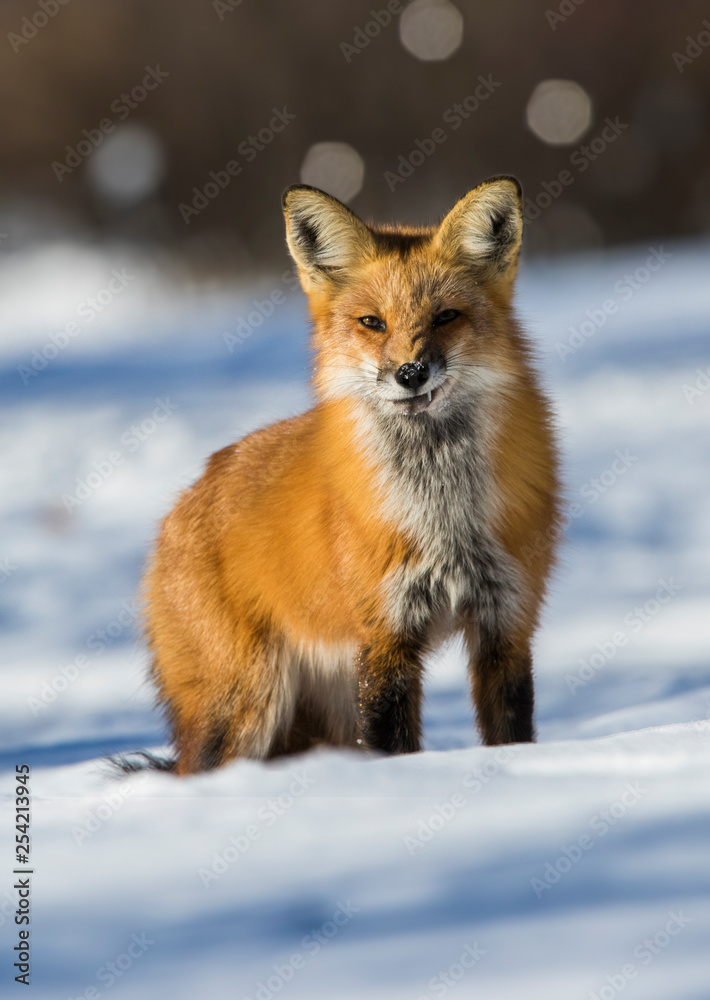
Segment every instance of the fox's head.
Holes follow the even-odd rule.
[[[367,225],[340,201],[315,188],[299,185],[287,189],[283,200],[288,243],[315,321],[314,338],[318,361],[315,381],[318,394],[325,399],[348,397],[363,400],[385,414],[446,416],[470,404],[473,395],[483,387],[503,383],[518,370],[519,344],[516,349],[510,306],[522,234],[522,191],[513,177],[495,177],[481,184],[459,201],[437,227],[416,228]]]

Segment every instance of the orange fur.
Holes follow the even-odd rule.
[[[462,629],[469,644],[474,695],[483,736],[489,742],[532,738],[529,648],[553,557],[558,519],[556,458],[548,411],[510,305],[520,239],[520,195],[516,183],[506,177],[485,183],[461,200],[438,228],[367,227],[335,199],[306,187],[291,188],[284,198],[288,237],[313,312],[316,406],[309,412],[266,428],[213,455],[202,478],[182,496],[165,521],[145,583],[148,637],[153,651],[153,674],[172,726],[179,774],[210,768],[240,755],[261,758],[302,750],[319,742],[396,751],[419,749],[422,656],[445,635]],[[426,435],[433,429],[441,477],[458,477],[460,464],[447,460],[448,436],[463,434],[464,467],[470,411],[472,443],[481,453],[461,481],[442,485],[440,517],[436,484],[427,473],[433,454]],[[432,402],[395,380],[412,361],[428,371]],[[466,554],[456,555],[460,531],[471,533]],[[360,318],[376,318],[386,329],[366,328]],[[395,471],[401,457],[415,472]],[[451,309],[459,315],[435,325]]]

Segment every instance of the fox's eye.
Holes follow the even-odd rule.
[[[360,317],[359,322],[364,326],[368,328],[383,332],[386,330],[386,325],[384,321],[377,317],[369,314],[368,316]]]
[[[450,322],[454,319],[461,315],[459,311],[454,309],[448,309],[450,310],[445,310],[436,315],[433,319],[433,326],[439,326]]]

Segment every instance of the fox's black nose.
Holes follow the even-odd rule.
[[[398,384],[411,389],[417,389],[428,380],[430,372],[428,364],[421,362],[411,362],[401,365],[395,374],[395,379]]]

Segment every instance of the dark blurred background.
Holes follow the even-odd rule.
[[[2,55],[0,62],[0,253],[51,236],[132,240],[163,247],[207,270],[256,269],[285,260],[279,197],[286,186],[300,179],[329,189],[365,217],[425,223],[436,218],[460,195],[490,174],[514,173],[522,180],[528,201],[527,252],[549,254],[657,238],[704,234],[710,229],[710,7],[701,1],[672,4],[658,0],[507,0],[501,3],[437,0],[357,0],[337,5],[330,0],[65,0],[11,0],[0,7]]]

